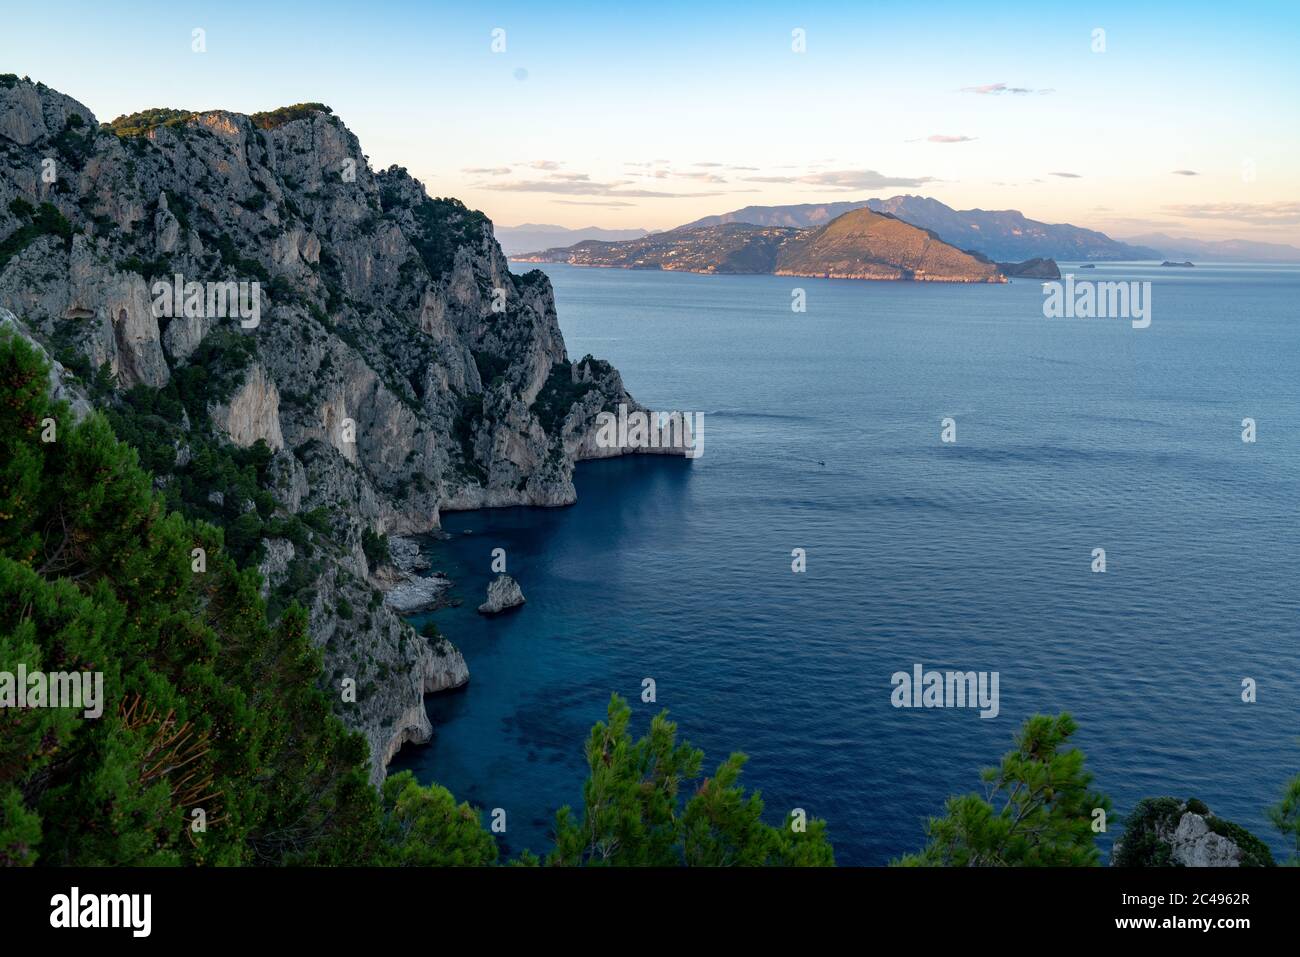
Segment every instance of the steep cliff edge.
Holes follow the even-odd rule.
[[[418,637],[381,598],[390,581],[375,574],[384,557],[368,546],[384,534],[436,530],[442,509],[572,503],[574,461],[591,455],[595,413],[633,402],[616,371],[598,359],[568,360],[549,282],[541,272],[511,275],[486,217],[451,199],[434,199],[401,167],[372,172],[356,138],[327,108],[311,103],[251,116],[222,111],[155,110],[100,125],[87,107],[36,82],[0,75],[0,306],[12,311],[105,409],[176,506],[224,527],[227,549],[265,575],[272,611],[296,599],[309,609],[313,639],[325,652],[324,684],[341,716],[370,740],[374,781],[403,742],[429,739],[421,694],[464,683],[469,672],[454,645]],[[355,702],[339,690],[354,681]]]

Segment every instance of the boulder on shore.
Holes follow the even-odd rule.
[[[512,577],[506,574],[499,574],[489,585],[487,591],[487,600],[477,608],[479,614],[494,615],[523,604],[525,600],[519,585]]]

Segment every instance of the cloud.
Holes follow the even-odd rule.
[[[559,169],[562,164],[556,161],[546,160],[538,160],[528,164],[530,168],[547,171]]]
[[[511,192],[535,192],[579,196],[603,196],[621,199],[632,198],[679,198],[706,197],[726,195],[722,192],[706,192],[684,193],[642,189],[629,189],[630,181],[598,182],[586,179],[579,181],[552,178],[545,180],[519,180],[482,184],[480,188],[489,190]]]
[[[928,137],[928,142],[935,143],[960,143],[973,141],[975,138],[963,135],[949,135],[935,134]]]
[[[691,165],[698,167],[708,167],[715,168],[724,166],[724,164],[716,162],[698,162]]]
[[[1188,176],[1195,176],[1199,175],[1197,171],[1183,169],[1171,171],[1173,175]]]
[[[801,176],[776,176],[744,177],[745,182],[793,184],[805,184],[844,190],[866,190],[901,187],[917,187],[936,180],[931,177],[894,177],[885,175],[873,170],[841,170],[814,173]]]
[[[1040,95],[1053,93],[1053,88],[1038,89],[1019,87],[1011,87],[1004,83],[994,83],[975,86],[964,87],[959,91],[985,95],[1001,95],[1005,94],[1020,95],[1036,94]]]
[[[1161,208],[1178,217],[1229,220],[1261,226],[1281,226],[1300,225],[1300,202],[1279,202],[1256,204],[1240,203],[1226,203],[1195,205],[1167,205]]]
[[[1051,172],[1050,175],[1062,178],[1071,178],[1069,179],[1083,178],[1080,174],[1069,172]]]
[[[557,204],[577,206],[591,206],[613,208],[633,208],[637,205],[629,202],[617,201],[590,201],[557,199],[553,201]]]
[[[460,171],[467,174],[484,175],[505,175],[510,173],[510,167],[493,167],[491,168],[479,167],[473,168],[464,168]]]

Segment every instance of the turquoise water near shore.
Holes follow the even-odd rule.
[[[1126,320],[1044,319],[1038,283],[978,286],[693,275],[548,266],[571,358],[590,352],[614,362],[634,396],[652,408],[705,412],[705,455],[694,462],[645,456],[579,465],[575,507],[445,514],[450,540],[426,543],[435,567],[453,576],[464,605],[431,616],[465,653],[473,677],[464,691],[427,698],[436,736],[428,746],[406,748],[394,763],[482,807],[507,809],[506,851],[544,850],[556,806],[581,803],[584,738],[614,690],[632,702],[637,729],[665,706],[711,766],[735,749],[750,755],[745,782],[763,792],[772,821],[796,805],[827,819],[839,863],[878,865],[923,844],[923,823],[949,795],[979,789],[978,770],[998,760],[1024,716],[1069,709],[1099,786],[1113,797],[1117,818],[1145,795],[1196,796],[1284,852],[1263,813],[1300,766],[1300,522],[1300,268],[1210,265],[1175,271],[1146,264],[1101,264],[1078,278],[1152,280],[1152,326],[1135,331]],[[930,668],[1000,672],[1000,716],[988,721],[971,709],[893,709],[890,676],[919,662]],[[528,604],[492,621],[479,617],[493,547],[504,547]],[[807,549],[807,573],[791,574],[790,550]],[[940,443],[940,420],[956,419],[957,443]],[[1257,419],[1258,442],[1241,442],[1241,419]],[[807,290],[808,312],[790,312],[793,287]],[[638,699],[644,677],[656,679],[657,704]],[[1107,549],[1107,573],[1090,572],[1095,547]],[[1258,682],[1258,701],[1241,702],[1244,677]]]

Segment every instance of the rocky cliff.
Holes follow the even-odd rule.
[[[0,306],[11,310],[103,407],[178,505],[226,527],[226,545],[262,570],[272,610],[296,599],[310,609],[313,639],[325,652],[324,684],[345,720],[369,738],[376,782],[400,744],[429,738],[421,694],[464,683],[469,672],[454,645],[420,638],[382,599],[394,581],[382,536],[436,530],[443,509],[572,503],[574,461],[591,455],[594,415],[631,401],[616,370],[598,359],[570,362],[558,324],[551,287],[543,273],[511,274],[486,217],[451,199],[432,198],[402,167],[373,172],[355,136],[325,106],[306,104],[251,116],[222,111],[154,110],[101,125],[86,106],[37,82],[0,76]],[[358,688],[355,703],[338,691],[347,678]]]

